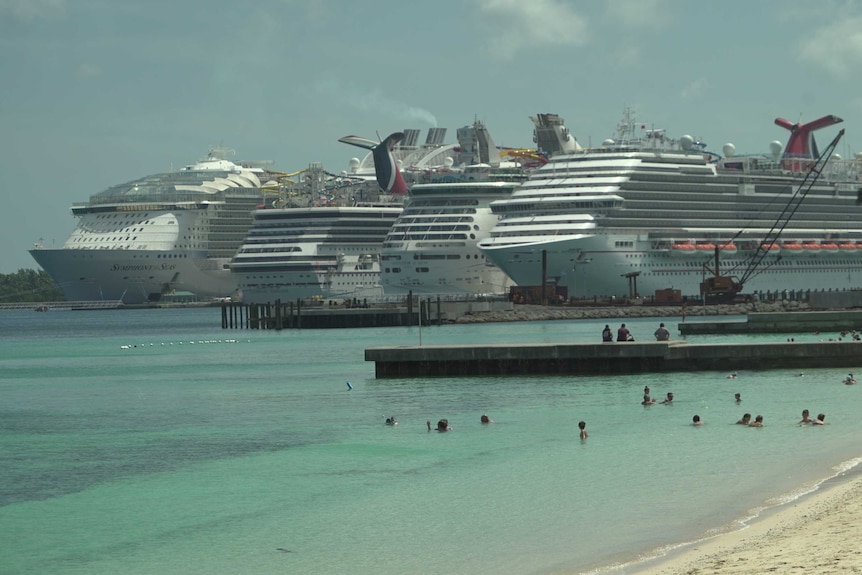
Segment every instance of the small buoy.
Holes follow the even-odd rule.
[[[348,390],[352,390],[354,388],[348,380],[346,383]]]

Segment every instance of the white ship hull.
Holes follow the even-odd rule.
[[[535,244],[531,247],[515,246],[487,250],[506,272],[522,285],[540,285],[542,276],[542,252],[546,258],[546,280],[566,287],[570,298],[630,297],[635,286],[640,297],[649,297],[659,290],[671,289],[680,291],[683,296],[699,298],[700,283],[704,280],[704,264],[713,264],[714,252],[708,251],[680,254],[674,253],[674,249],[655,250],[650,240],[638,239],[646,235],[622,231],[604,230],[599,234],[551,243]],[[858,250],[823,251],[793,254],[769,254],[763,263],[763,270],[746,283],[746,293],[788,290],[854,289],[862,284],[862,249]],[[728,273],[748,255],[743,249],[733,254],[720,256],[721,269]],[[630,288],[626,274],[636,274],[635,282]]]
[[[30,251],[36,262],[54,278],[68,301],[121,300],[125,303],[132,304],[158,300],[167,291],[188,291],[201,298],[229,297],[235,295],[236,284],[227,267],[228,259],[207,259],[204,252],[175,251],[170,253],[136,250],[85,250],[63,249],[35,249]]]

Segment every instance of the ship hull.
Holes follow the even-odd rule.
[[[540,285],[542,278],[542,259],[544,251],[546,281],[567,287],[570,298],[649,297],[661,290],[679,290],[682,296],[699,298],[701,281],[711,272],[705,271],[704,264],[713,265],[713,253],[695,253],[681,257],[670,249],[656,250],[653,242],[642,238],[647,235],[608,230],[589,236],[554,242],[486,249],[486,254],[520,285]],[[844,253],[827,253],[822,251],[790,257],[770,254],[766,256],[759,269],[744,285],[744,293],[830,289],[834,290],[851,289],[862,284],[862,261]],[[738,249],[732,254],[720,254],[720,268],[728,275],[745,268],[745,260],[752,252]],[[616,246],[628,246],[623,250]]]
[[[228,260],[207,258],[204,251],[179,251],[165,252],[141,250],[34,249],[29,252],[36,261],[57,283],[68,301],[120,300],[127,304],[135,304],[159,300],[165,291],[189,291],[202,299],[235,296],[236,284],[227,267]]]

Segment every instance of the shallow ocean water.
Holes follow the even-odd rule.
[[[764,506],[793,498],[858,458],[860,388],[840,384],[846,369],[741,372],[736,380],[718,372],[590,377],[421,378],[377,381],[362,352],[369,346],[419,344],[419,328],[263,332],[221,329],[218,309],[77,312],[3,312],[0,317],[0,534],[7,543],[0,564],[3,573],[375,573],[467,573],[537,574],[586,572],[734,525]],[[616,328],[618,320],[423,326],[423,344],[567,341],[596,341],[605,322]],[[649,337],[662,318],[625,320],[637,339]],[[802,408],[826,413],[829,424],[819,428],[797,425]],[[674,392],[673,405],[640,406],[644,384],[658,397]],[[765,415],[762,430],[733,424],[745,412]],[[448,417],[452,433],[427,432],[425,421]],[[578,440],[577,421],[586,420],[590,438]],[[775,341],[768,336],[738,336],[734,341]],[[694,413],[706,422],[701,428],[690,425]],[[397,427],[382,424],[390,414],[398,417]],[[480,414],[488,413],[496,422],[482,426]],[[825,337],[795,333],[799,342]],[[704,336],[693,341],[728,341]],[[663,318],[673,328],[679,320]]]

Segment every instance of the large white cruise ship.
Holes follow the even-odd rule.
[[[403,133],[394,133],[379,144],[354,137],[356,144],[370,149],[380,157],[379,165],[387,167],[378,172],[376,182],[345,175],[346,186],[295,193],[288,189],[272,206],[253,211],[254,223],[229,265],[245,303],[255,303],[316,299],[377,299],[384,295],[380,281],[380,250],[383,240],[402,209],[405,184],[391,156],[391,150],[403,137]],[[306,182],[324,182],[328,176],[319,165],[313,165],[305,176]]]
[[[484,253],[520,285],[554,284],[567,287],[570,298],[651,296],[660,290],[679,290],[682,296],[701,297],[701,286],[719,266],[723,277],[736,277],[746,293],[775,290],[842,289],[862,287],[862,210],[859,206],[861,154],[847,161],[834,154],[822,168],[809,172],[819,155],[812,132],[841,122],[841,118],[827,116],[806,124],[795,124],[779,118],[774,123],[790,131],[787,147],[773,140],[770,155],[737,157],[732,143],[723,146],[723,158],[705,151],[705,146],[687,135],[673,141],[661,130],[647,129],[627,113],[614,139],[606,140],[600,148],[559,155],[537,170],[510,198],[493,202],[491,208],[501,218],[488,237],[479,244]]]
[[[480,294],[503,294],[512,283],[511,279],[498,267],[485,258],[476,243],[486,237],[498,219],[490,210],[490,202],[509,197],[535,166],[545,162],[548,155],[574,149],[574,140],[568,133],[559,117],[552,114],[541,114],[532,120],[536,125],[535,137],[539,150],[504,150],[502,156],[483,123],[478,121],[457,131],[459,153],[457,159],[463,165],[446,165],[434,170],[425,170],[414,176],[417,182],[411,187],[404,211],[395,223],[385,241],[381,252],[383,289],[387,295],[407,293],[449,295]]]
[[[275,175],[259,167],[226,159],[227,149],[213,149],[207,158],[178,171],[153,175],[111,187],[90,197],[89,202],[72,206],[72,212],[78,219],[78,225],[61,248],[50,249],[38,244],[30,252],[36,261],[58,284],[68,301],[120,300],[128,304],[159,300],[165,294],[173,292],[189,292],[200,298],[231,297],[237,291],[228,264],[252,223],[251,213],[262,201],[262,186],[274,183]]]

